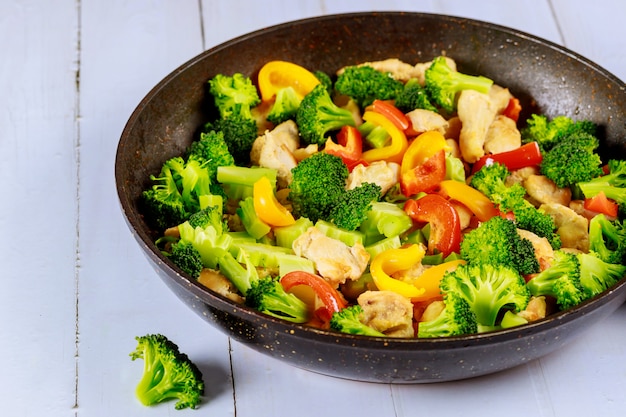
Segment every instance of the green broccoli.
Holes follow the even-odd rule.
[[[343,71],[337,78],[335,85],[335,90],[339,93],[353,99],[359,106],[362,109],[373,103],[374,99],[387,100],[394,100],[402,91],[405,85],[400,81],[395,79],[388,73],[377,70],[370,66],[366,65],[360,66],[351,66],[345,67]]]
[[[363,313],[363,308],[357,304],[346,307],[337,312],[333,313],[330,322],[330,328],[339,332],[357,335],[361,335],[379,337],[385,337],[385,334],[363,323],[361,318]]]
[[[252,281],[250,289],[246,293],[245,304],[259,311],[271,316],[293,322],[302,323],[309,321],[309,310],[307,304],[291,293],[286,292],[278,280],[269,276]]]
[[[136,395],[142,404],[149,406],[168,400],[176,399],[175,409],[196,408],[201,401],[201,397],[204,393],[204,385],[202,374],[196,365],[190,360],[186,354],[180,352],[178,346],[161,334],[150,334],[136,338],[137,346],[130,356],[132,360],[140,359],[144,360],[144,368],[142,376],[136,388]]]
[[[380,200],[381,196],[381,187],[374,183],[366,182],[355,188],[343,192],[338,199],[335,206],[331,208],[329,215],[329,220],[337,226],[347,230],[356,230],[367,217],[368,212],[372,206],[372,203]]]
[[[199,139],[191,143],[187,151],[187,158],[196,160],[203,164],[209,172],[212,185],[216,182],[217,170],[218,166],[229,166],[235,164],[234,158],[230,152],[227,144],[224,138],[224,133],[212,130],[201,133]]]
[[[435,58],[429,67],[425,72],[425,88],[432,102],[439,106],[446,111],[450,113],[454,112],[456,108],[456,95],[463,90],[470,89],[486,94],[488,93],[493,83],[493,81],[483,76],[475,76],[461,73],[452,69],[448,64],[445,57],[440,56]]]
[[[223,120],[234,115],[240,115],[248,119],[254,119],[250,110],[260,103],[260,98],[258,92],[251,79],[240,73],[236,73],[231,76],[222,74],[218,74],[208,81],[210,94],[213,96],[214,102]]]
[[[366,218],[358,228],[366,236],[366,240],[370,243],[385,238],[396,237],[408,231],[413,226],[413,222],[409,215],[398,205],[385,201],[373,202],[370,209],[366,214]]]
[[[294,88],[290,86],[278,89],[275,100],[267,116],[267,120],[276,125],[291,119],[295,119],[297,111],[301,103],[301,99]]]
[[[529,291],[523,278],[515,269],[501,264],[496,265],[476,262],[458,266],[454,271],[445,273],[440,283],[440,289],[444,296],[454,294],[463,298],[468,302],[475,315],[478,326],[488,327],[492,328],[497,325],[505,310],[512,310],[518,312],[526,308],[530,297]]]
[[[313,73],[315,76],[320,82],[327,90],[330,93],[334,92],[333,91],[333,82],[329,74],[321,70],[315,70]]]
[[[186,273],[196,280],[198,278],[204,266],[200,252],[197,250],[191,242],[181,241],[173,243],[169,252],[163,252],[177,266],[185,273]]]
[[[602,192],[610,199],[618,203],[620,210],[620,215],[623,216],[626,214],[626,160],[615,160],[613,159],[608,161],[608,174],[599,176],[588,181],[578,183],[577,186],[583,194],[585,198],[591,198]]]
[[[514,269],[523,275],[539,272],[539,263],[537,259],[531,242],[527,239],[523,238],[517,233],[517,229],[513,221],[505,219],[499,216],[495,216],[465,234],[461,243],[460,252],[461,257],[470,263],[474,262],[497,265],[503,265]]]
[[[370,121],[365,121],[357,127],[357,129],[366,143],[373,148],[380,148],[386,145],[390,138],[390,136],[385,128]]]
[[[599,145],[598,139],[590,134],[581,132],[561,137],[559,142],[543,153],[540,169],[541,173],[551,180],[559,187],[569,187],[574,185],[579,182],[589,181],[598,176],[602,175],[601,160],[596,150]]]
[[[502,212],[512,212],[515,218],[515,223],[518,228],[532,232],[540,237],[545,237],[554,249],[559,249],[561,245],[560,237],[556,231],[556,226],[552,217],[534,207],[531,203],[524,198],[526,192],[524,188],[521,184],[515,184],[511,186],[506,185],[505,180],[509,173],[508,169],[504,165],[497,163],[484,166],[471,177],[470,185],[483,193],[493,202],[498,205]]]
[[[576,253],[580,267],[580,284],[587,298],[593,297],[599,294],[615,284],[624,277],[626,270],[626,265],[608,263],[591,253]]]
[[[580,265],[577,257],[574,253],[558,250],[554,252],[554,257],[549,267],[542,271],[527,282],[527,286],[531,294],[535,296],[549,296],[554,298],[559,308],[562,310],[576,306],[586,299],[580,281]]]
[[[298,217],[305,217],[315,223],[320,219],[327,220],[333,208],[345,191],[345,185],[349,172],[347,167],[339,157],[323,152],[318,152],[302,160],[297,166],[292,169],[292,182],[290,186],[289,200],[292,204],[294,214]]]
[[[620,264],[626,263],[626,227],[622,221],[617,220],[611,221],[603,214],[598,214],[589,221],[589,250],[605,262]]]
[[[332,131],[338,130],[345,125],[355,126],[355,121],[352,114],[349,110],[337,106],[333,101],[329,93],[322,84],[318,84],[314,89],[305,96],[301,102],[296,114],[296,123],[299,129],[301,138],[305,144],[314,144],[323,145],[327,140],[327,134]]]
[[[250,235],[256,239],[259,239],[267,234],[271,231],[271,227],[258,216],[254,207],[254,201],[253,197],[247,197],[239,201],[239,207],[235,210],[240,219],[245,229]]]
[[[436,318],[432,320],[424,321],[418,323],[418,332],[417,336],[420,338],[446,337],[456,336],[470,334],[474,334],[478,332],[476,317],[467,300],[455,293],[449,293],[444,298],[444,308]]]
[[[437,112],[437,108],[431,104],[428,94],[425,89],[422,87],[417,78],[411,78],[405,83],[402,91],[397,96],[395,100],[395,106],[406,114],[416,109],[422,109]]]
[[[150,177],[154,183],[151,188],[143,191],[141,201],[145,218],[151,227],[163,229],[177,225],[188,219],[190,215],[200,210],[200,196],[211,195],[209,172],[204,164],[195,159],[185,160],[181,157],[173,157],[163,164],[159,175]]]
[[[219,118],[211,122],[207,122],[203,128],[205,132],[209,132],[214,131],[222,134],[229,151],[233,158],[235,163],[239,165],[248,165],[250,161],[250,153],[254,142],[258,136],[258,129],[256,120],[240,114],[232,114],[224,118]]]
[[[597,124],[587,120],[576,121],[566,116],[557,116],[550,120],[545,115],[533,114],[530,118],[526,120],[526,126],[521,129],[522,139],[523,143],[537,142],[542,152],[548,151],[557,144],[558,144],[563,137],[573,134],[585,133],[594,136],[597,134]]]

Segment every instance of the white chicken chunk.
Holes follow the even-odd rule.
[[[521,134],[517,127],[515,121],[508,117],[499,114],[492,122],[487,131],[483,148],[486,153],[499,153],[513,150],[519,148],[521,145]]]
[[[443,116],[436,112],[423,109],[416,109],[407,113],[406,115],[410,122],[413,130],[418,133],[421,133],[429,131],[437,131],[444,135],[447,133],[449,127],[449,123]]]
[[[538,206],[542,204],[558,204],[566,206],[569,206],[572,196],[570,188],[560,188],[551,180],[545,176],[541,175],[529,175],[523,180],[522,184],[526,189],[530,200],[534,205]]]
[[[588,220],[584,217],[577,213],[569,207],[554,203],[549,203],[540,205],[539,209],[553,218],[557,228],[557,232],[561,239],[562,247],[574,249],[584,252],[589,252],[589,246]]]
[[[363,313],[362,317],[365,324],[391,337],[414,337],[413,316],[413,305],[410,300],[403,296],[391,291],[366,291],[358,297],[357,302],[363,308]]]
[[[489,96],[494,110],[496,114],[502,114],[508,106],[510,99],[514,97],[507,88],[504,88],[496,84],[492,84],[489,92]]]
[[[355,280],[360,278],[368,264],[370,256],[363,246],[364,245],[358,243],[351,247],[340,241],[326,236],[315,227],[311,227],[293,242],[293,249],[296,255],[306,258],[314,262],[316,269],[321,276],[334,287],[344,283],[348,280]]]
[[[521,229],[517,229],[517,232],[520,237],[527,239],[532,243],[536,257],[542,270],[551,263],[554,256],[554,250],[547,239],[544,237],[540,237],[533,233],[529,231]]]
[[[277,184],[278,188],[286,188],[292,181],[291,171],[297,164],[297,160],[293,153],[299,148],[299,138],[297,126],[294,121],[290,120],[276,126],[273,130],[264,132],[266,133],[260,136],[254,141],[250,155],[252,163],[259,166],[277,170]]]
[[[399,181],[400,164],[383,161],[376,161],[366,166],[362,164],[357,165],[349,175],[346,182],[346,189],[353,189],[367,182],[378,184],[381,188],[381,194],[385,193]]]
[[[457,106],[457,112],[462,124],[459,139],[459,144],[464,160],[469,163],[474,163],[485,154],[484,147],[487,132],[496,115],[491,103],[489,95],[478,92],[474,90],[463,90],[459,95]]]

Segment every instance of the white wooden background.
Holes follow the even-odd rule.
[[[164,416],[168,415],[259,416],[377,415],[382,416],[449,415],[568,416],[622,416],[626,411],[626,306],[559,352],[516,369],[468,381],[430,385],[402,386],[369,384],[339,380],[296,369],[255,352],[219,333],[179,302],[159,280],[141,254],[122,219],[114,187],[113,166],[117,140],[130,113],[149,89],[174,68],[206,49],[249,31],[294,19],[332,13],[375,10],[401,10],[439,13],[475,18],[517,28],[565,46],[599,63],[622,79],[626,79],[626,2],[619,0],[439,0],[424,1],[412,0],[229,0],[151,0],[0,0],[0,232],[0,281],[0,416]],[[131,362],[127,354],[135,347],[134,336],[157,331],[171,338],[202,368],[207,386],[205,401],[199,410],[173,411],[173,402],[146,409],[134,398],[134,388],[142,369],[142,362]]]

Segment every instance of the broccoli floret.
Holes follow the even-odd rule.
[[[338,77],[335,83],[335,88],[337,92],[353,99],[362,109],[373,103],[374,99],[387,100],[393,100],[401,93],[404,87],[403,83],[393,78],[390,73],[379,71],[368,65],[352,66],[345,67],[343,71]]]
[[[359,227],[359,230],[364,233],[368,242],[376,241],[385,238],[396,237],[408,231],[413,226],[413,222],[409,215],[401,208],[397,205],[389,202],[381,202],[373,202],[371,208],[366,214],[366,218]]]
[[[495,216],[465,234],[461,243],[460,256],[468,262],[498,265],[504,265],[514,269],[523,275],[539,272],[539,263],[537,259],[531,242],[518,234],[516,226],[513,221],[505,219],[499,216]]]
[[[383,126],[378,125],[370,121],[365,121],[357,127],[363,139],[370,147],[375,148],[380,148],[386,145],[390,138],[390,136]]]
[[[204,165],[209,172],[212,185],[216,182],[217,168],[220,166],[229,166],[235,164],[234,158],[230,152],[227,144],[224,138],[224,133],[212,130],[206,132],[202,132],[199,139],[193,142],[189,147],[187,151],[187,157],[191,159],[195,159]]]
[[[617,202],[620,208],[620,215],[623,216],[626,212],[626,160],[609,160],[607,164],[609,173],[595,178],[585,182],[579,182],[577,185],[586,198],[591,198],[603,191],[606,197]]]
[[[174,157],[164,162],[159,175],[150,177],[154,184],[142,193],[141,203],[143,207],[144,215],[150,226],[160,229],[164,229],[179,224],[188,219],[191,214],[197,212],[200,208],[200,196],[211,195],[209,172],[204,165],[197,160],[193,159],[186,161],[181,157]]]
[[[459,92],[463,90],[470,89],[486,94],[488,93],[493,83],[493,81],[483,76],[475,76],[461,73],[452,69],[448,64],[445,57],[440,56],[435,58],[429,67],[425,72],[425,88],[432,102],[439,106],[447,112],[452,113],[456,108],[456,97]]]
[[[252,282],[249,290],[246,292],[245,304],[261,312],[274,317],[297,323],[303,323],[309,321],[309,310],[307,304],[291,293],[286,292],[280,282],[274,278],[269,276],[258,279]]]
[[[417,78],[412,78],[407,81],[402,90],[397,96],[395,100],[395,106],[402,111],[406,113],[416,109],[422,109],[436,112],[437,108],[431,104],[428,94],[425,89],[422,87]]]
[[[292,170],[292,182],[290,186],[289,199],[292,203],[293,212],[298,217],[305,217],[315,223],[320,219],[328,219],[331,211],[345,191],[345,182],[349,174],[348,168],[339,157],[323,152],[318,152],[303,160]]]
[[[609,263],[605,262],[592,253],[576,253],[580,266],[580,283],[587,298],[593,297],[599,294],[615,284],[624,277],[626,270],[626,265]]]
[[[598,214],[591,219],[589,223],[589,250],[605,262],[619,264],[626,263],[626,228],[623,222],[618,220],[612,221],[607,218],[604,214]]]
[[[379,337],[383,337],[386,335],[365,324],[361,320],[363,310],[360,305],[351,305],[353,306],[346,307],[337,312],[333,313],[330,322],[330,328],[343,333]]]
[[[279,89],[276,94],[275,100],[266,119],[276,125],[291,119],[295,119],[297,111],[302,100],[301,99],[294,88],[290,86]]]
[[[136,388],[136,395],[143,405],[149,406],[168,400],[176,399],[175,409],[196,408],[200,402],[204,391],[204,385],[202,373],[186,354],[180,352],[178,346],[161,334],[150,334],[136,338],[137,346],[130,356],[132,360],[141,359],[145,362],[142,376]]]
[[[483,193],[493,202],[498,205],[502,212],[512,212],[515,218],[515,223],[518,228],[530,231],[541,237],[545,237],[554,249],[559,249],[561,245],[560,237],[556,231],[556,226],[552,217],[540,211],[524,198],[526,192],[524,188],[521,184],[515,184],[511,186],[506,185],[505,180],[509,173],[508,169],[504,165],[497,163],[484,166],[471,177],[470,185]]]
[[[523,143],[537,142],[540,148],[543,152],[547,151],[560,142],[563,137],[573,134],[583,133],[595,136],[597,133],[597,125],[589,120],[576,121],[566,116],[558,116],[550,120],[544,115],[534,114],[526,121],[526,125],[521,131]]]
[[[368,212],[372,206],[372,203],[380,200],[381,196],[381,187],[374,183],[366,182],[357,187],[343,192],[338,199],[335,206],[331,209],[329,217],[330,221],[339,227],[348,230],[356,230],[367,217]]]
[[[166,254],[175,265],[176,265],[185,273],[186,273],[196,280],[198,278],[204,266],[201,255],[198,250],[194,247],[192,243],[183,241],[179,241],[172,244],[170,252]]]
[[[219,235],[228,230],[227,224],[224,222],[222,209],[222,205],[212,205],[214,206],[209,206],[191,215],[188,221],[192,227],[199,227],[203,229],[209,226],[213,226]]]
[[[599,144],[598,139],[587,133],[576,133],[562,137],[558,143],[554,145],[551,149],[543,152],[542,160],[540,164],[540,170],[542,174],[553,181],[559,187],[569,187],[574,185],[579,182],[589,181],[594,178],[602,174],[601,161],[600,156],[595,152]]]
[[[535,296],[548,296],[553,297],[561,310],[573,307],[584,301],[586,297],[582,290],[580,279],[580,267],[578,259],[574,253],[558,250],[554,252],[554,257],[549,267],[545,269],[528,281],[527,286],[531,294]]]
[[[333,82],[330,76],[326,72],[319,70],[315,70],[313,73],[315,76],[320,82],[327,90],[330,94],[333,90]]]
[[[258,136],[258,129],[256,120],[240,114],[233,114],[225,118],[219,118],[212,122],[205,123],[204,131],[208,132],[212,131],[222,133],[229,152],[237,165],[248,165],[250,161],[250,153],[254,142]]]
[[[236,73],[231,76],[220,74],[209,80],[209,91],[213,97],[215,105],[219,111],[221,118],[228,118],[234,115],[240,115],[247,119],[254,119],[250,110],[260,103],[260,98],[256,88],[249,77],[247,77],[240,73]]]
[[[448,337],[469,334],[474,334],[478,332],[476,317],[469,304],[466,299],[454,293],[449,293],[444,298],[444,308],[435,319],[427,321],[419,322],[417,336],[421,338]]]
[[[327,140],[327,134],[332,131],[338,130],[345,125],[355,126],[355,121],[352,114],[349,110],[337,106],[333,101],[329,93],[322,84],[318,84],[314,89],[305,96],[301,102],[296,114],[296,123],[299,129],[300,135],[305,144],[314,144],[323,145]]]
[[[512,268],[505,266],[474,262],[458,266],[454,271],[445,273],[440,283],[440,289],[443,295],[454,294],[463,298],[467,301],[476,316],[477,324],[481,326],[491,327],[496,326],[504,310],[512,310],[517,313],[526,307],[531,296],[524,280],[519,273]]]

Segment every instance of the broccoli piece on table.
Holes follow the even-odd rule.
[[[132,360],[141,359],[145,362],[142,376],[136,388],[136,395],[143,405],[150,406],[164,401],[176,399],[175,409],[196,408],[200,402],[204,391],[204,385],[202,373],[186,354],[180,352],[178,346],[161,334],[150,334],[136,338],[137,345],[134,351],[129,354]]]
[[[335,90],[340,93],[353,99],[362,109],[373,103],[374,99],[387,100],[393,100],[402,92],[404,85],[402,82],[393,78],[390,73],[382,72],[366,64],[361,66],[347,66],[337,78],[335,85]]]
[[[600,143],[597,138],[587,133],[576,133],[561,137],[560,141],[548,150],[543,152],[543,156],[540,165],[540,169],[541,173],[551,180],[559,187],[569,187],[574,185],[579,182],[589,181],[603,173],[601,166],[602,162],[596,150]]]
[[[267,120],[271,122],[275,125],[277,125],[288,120],[295,119],[297,111],[302,100],[294,88],[290,86],[279,89],[276,94],[275,100],[267,116]]]
[[[417,78],[411,78],[404,85],[403,89],[397,96],[395,100],[395,106],[406,114],[416,109],[422,109],[436,112],[437,108],[433,106],[424,87],[422,87]]]
[[[339,332],[357,335],[361,335],[379,337],[385,337],[385,334],[363,323],[361,318],[363,313],[363,308],[359,305],[353,305],[344,308],[337,312],[333,313],[330,322],[330,328]]]
[[[454,112],[456,108],[456,95],[463,90],[470,89],[486,94],[488,93],[493,83],[493,81],[483,76],[475,76],[461,73],[452,69],[448,64],[445,57],[440,56],[435,58],[429,67],[425,72],[425,88],[432,102],[439,106],[446,111],[450,113]]]
[[[478,332],[476,317],[469,304],[466,299],[454,293],[449,293],[444,298],[444,308],[435,319],[426,321],[419,322],[417,337],[422,338],[447,337],[470,334],[474,334]]]
[[[608,263],[591,253],[576,253],[580,267],[580,284],[587,298],[593,297],[603,292],[623,278],[626,272],[626,265]]]
[[[523,143],[537,142],[541,150],[544,152],[549,150],[561,141],[563,137],[573,134],[585,133],[594,136],[597,134],[597,124],[587,120],[575,121],[568,117],[563,115],[555,117],[551,120],[545,115],[534,114],[526,121],[526,125],[521,131]]]
[[[355,121],[352,114],[349,110],[337,106],[333,101],[329,93],[322,84],[318,84],[314,89],[305,96],[301,102],[296,114],[296,123],[299,129],[300,135],[305,144],[315,144],[322,145],[326,143],[327,139],[327,134],[332,131],[338,130],[345,125],[355,126]]]
[[[306,217],[314,223],[320,219],[327,220],[333,208],[345,191],[345,182],[349,174],[348,168],[339,157],[323,152],[318,152],[302,160],[297,166],[292,169],[292,182],[290,186],[289,200],[292,204],[294,214],[298,217]]]
[[[457,267],[454,271],[445,273],[440,283],[440,291],[446,296],[453,294],[465,299],[469,304],[476,317],[478,326],[495,327],[505,310],[511,310],[517,313],[526,307],[531,296],[524,280],[516,270],[501,264],[497,265],[484,263],[468,263]]]
[[[553,297],[561,310],[573,307],[581,303],[586,297],[583,292],[580,280],[580,267],[578,259],[574,253],[558,250],[554,252],[554,257],[549,267],[540,272],[527,282],[527,286],[531,294],[535,296],[548,296]]]
[[[515,184],[511,186],[506,185],[505,180],[509,173],[508,169],[504,165],[497,163],[484,166],[471,177],[470,185],[483,193],[493,202],[498,205],[501,212],[512,212],[515,218],[515,223],[518,228],[530,231],[541,237],[547,238],[553,248],[558,250],[561,246],[561,242],[560,237],[556,231],[556,226],[552,217],[541,211],[540,211],[524,198],[526,192],[524,188],[521,184]]]
[[[356,230],[367,217],[368,212],[372,206],[373,202],[379,201],[381,197],[381,187],[374,183],[366,182],[355,188],[343,192],[338,199],[335,206],[331,208],[329,216],[330,221],[339,227],[348,230]]]
[[[280,282],[274,278],[269,276],[258,279],[252,282],[249,290],[246,292],[245,304],[261,312],[274,317],[297,323],[303,323],[309,321],[309,309],[306,303],[293,294],[286,292]]]
[[[589,223],[589,250],[605,262],[621,264],[626,263],[626,227],[623,222],[617,220],[611,221],[603,214],[598,214],[591,219]]]
[[[513,221],[505,219],[499,216],[495,216],[465,234],[461,243],[460,252],[461,257],[471,263],[476,263],[499,265],[503,265],[514,269],[523,275],[539,272],[539,263],[537,259],[531,242],[518,234],[516,226]]]
[[[626,160],[615,160],[613,159],[608,161],[608,174],[599,176],[588,181],[578,183],[577,185],[586,198],[591,198],[602,192],[610,199],[615,201],[619,205],[621,217],[626,215]]]
[[[248,119],[253,119],[251,110],[261,102],[257,89],[250,78],[240,73],[236,73],[231,76],[222,74],[218,74],[208,81],[209,85],[209,92],[213,97],[215,105],[220,113],[220,117],[224,119],[234,115],[240,115]]]
[[[236,164],[234,159],[224,138],[224,133],[220,131],[210,130],[207,132],[202,132],[199,139],[191,143],[187,151],[187,158],[196,160],[203,164],[209,172],[212,185],[216,182],[217,168],[220,166],[228,166]]]

